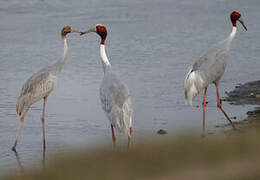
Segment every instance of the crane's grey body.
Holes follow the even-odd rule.
[[[111,126],[112,135],[112,139],[114,147],[115,147],[116,138],[114,132],[114,128],[121,132],[122,132],[128,135],[128,148],[130,145],[132,129],[132,123],[133,107],[127,86],[121,81],[118,75],[114,72],[108,59],[106,54],[105,47],[105,42],[107,34],[106,27],[98,23],[97,25],[84,32],[81,32],[81,35],[92,32],[97,33],[101,37],[100,48],[100,53],[102,65],[103,66],[104,76],[100,88],[100,97],[102,108],[110,122]]]
[[[111,124],[120,132],[126,133],[129,137],[130,135],[130,129],[132,125],[132,120],[133,108],[128,89],[126,85],[120,80],[117,74],[113,71],[111,66],[104,68],[104,77],[100,87],[100,97],[103,110],[104,110],[107,117],[110,121]]]
[[[103,80],[100,87],[100,98],[102,107],[105,113],[111,124],[112,137],[114,148],[115,146],[116,138],[114,132],[114,127],[120,132],[122,132],[128,135],[128,147],[129,147],[131,139],[132,127],[132,123],[133,107],[127,86],[122,82],[117,74],[113,71],[110,63],[107,57],[105,49],[105,42],[107,34],[106,27],[100,24],[96,25],[85,32],[81,32],[81,35],[92,32],[97,33],[101,37],[100,48],[100,53],[104,74]]]
[[[218,82],[224,73],[226,67],[227,61],[227,57],[230,46],[230,38],[226,39],[220,43],[214,48],[212,49],[207,53],[198,59],[194,64],[192,68],[193,71],[199,71],[205,76],[203,79],[205,82],[205,84],[215,83],[219,83]]]
[[[226,68],[227,62],[227,58],[231,43],[235,35],[236,31],[236,27],[234,27],[229,37],[225,39],[219,43],[213,48],[205,54],[198,59],[193,65],[190,71],[187,73],[184,84],[185,92],[185,97],[189,104],[191,104],[193,99],[197,96],[196,95],[200,93],[202,89],[206,88],[209,84],[213,83],[217,85],[218,85],[219,81],[224,73]]]
[[[16,109],[17,115],[20,116],[22,115],[22,112],[27,112],[31,105],[45,97],[47,97],[51,92],[54,88],[58,75],[59,70],[61,67],[56,64],[53,64],[55,65],[45,67],[36,73],[31,76],[25,83],[22,88],[20,95],[17,102]]]
[[[67,45],[66,34],[73,32],[80,32],[78,31],[73,29],[69,26],[66,26],[62,29],[61,34],[62,38],[64,42],[64,53],[62,58],[54,64],[41,69],[36,73],[31,76],[25,83],[22,88],[20,95],[17,101],[16,107],[16,111],[17,115],[20,119],[20,122],[16,137],[16,139],[13,147],[12,148],[13,151],[16,151],[16,147],[20,133],[24,120],[24,118],[29,109],[31,105],[38,101],[42,99],[44,99],[42,115],[41,121],[42,121],[43,143],[43,150],[45,151],[46,147],[45,138],[45,111],[46,107],[47,99],[49,95],[52,91],[53,90],[57,80],[59,72],[60,72],[63,64],[64,64],[67,57],[68,47]]]
[[[245,26],[240,13],[234,10],[230,15],[231,22],[233,27],[232,31],[228,37],[222,41],[215,47],[199,58],[193,65],[190,71],[188,72],[184,81],[185,97],[187,103],[192,104],[192,100],[200,93],[202,89],[206,89],[204,90],[203,103],[202,101],[203,110],[203,131],[202,135],[205,136],[206,134],[205,121],[206,103],[206,99],[207,89],[209,84],[214,83],[216,88],[217,100],[217,106],[222,112],[232,126],[235,131],[235,126],[225,111],[223,110],[219,93],[219,82],[221,78],[225,71],[227,63],[227,58],[231,43],[237,32],[236,22],[239,21],[246,30],[247,30],[246,26]]]

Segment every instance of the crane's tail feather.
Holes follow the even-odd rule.
[[[116,105],[112,107],[111,111],[108,116],[112,124],[119,132],[127,134],[131,138],[130,129],[132,126],[132,121],[133,109],[132,105],[131,100],[132,99],[128,98],[123,105],[122,108],[121,108],[117,106]]]
[[[192,105],[192,102],[194,98],[198,95],[205,86],[205,83],[204,78],[205,80],[203,73],[198,70],[195,71],[191,69],[187,74],[184,82],[185,94],[185,99],[188,104]]]
[[[129,96],[123,105],[123,120],[126,128],[125,129],[125,133],[129,136],[127,137],[131,137],[130,129],[132,126],[132,122],[133,110],[133,106],[130,98]]]

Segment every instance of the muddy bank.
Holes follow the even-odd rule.
[[[247,118],[246,118],[243,120],[237,123],[237,126],[241,127],[251,130],[253,129],[259,131],[260,127],[260,107],[258,107],[254,110],[250,111],[247,112]]]
[[[229,92],[226,92],[227,96],[228,97],[224,98],[224,101],[229,101],[231,105],[232,104],[240,105],[247,104],[256,105],[260,105],[260,80],[256,81],[254,81],[243,84],[238,84],[235,88],[235,89]]]
[[[231,104],[238,105],[247,105],[245,104],[254,105],[260,105],[260,80],[256,81],[254,81],[243,84],[240,84],[235,87],[235,89],[229,92],[226,92],[227,96],[223,101],[227,101]],[[247,112],[247,118],[243,120],[236,123],[236,126],[243,128],[250,128],[250,131],[253,127],[255,129],[259,129],[260,127],[260,107],[256,107],[254,110],[250,111]]]

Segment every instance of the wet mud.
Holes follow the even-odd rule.
[[[231,103],[229,104],[242,105],[246,104],[255,105],[260,105],[260,80],[256,81],[254,81],[243,84],[238,84],[235,88],[235,89],[229,92],[226,92],[227,96],[224,100],[224,101],[228,101]]]
[[[224,100],[225,101],[229,101],[230,104],[239,105],[257,105],[254,110],[249,111],[247,112],[247,116],[244,120],[237,122],[236,121],[236,126],[240,127],[241,128],[247,128],[252,129],[252,128],[256,130],[260,128],[260,80],[256,81],[252,81],[244,84],[240,84],[235,87],[235,89],[229,92],[226,92],[227,96]]]

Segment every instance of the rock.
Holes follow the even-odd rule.
[[[166,131],[162,129],[161,129],[157,131],[157,134],[162,135],[167,134],[167,131]]]

